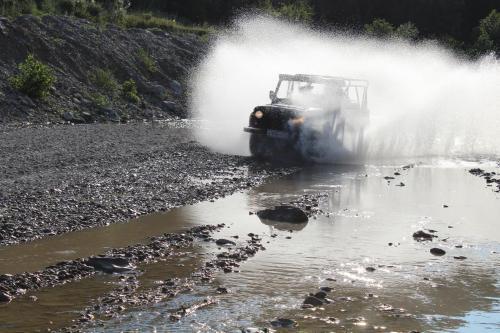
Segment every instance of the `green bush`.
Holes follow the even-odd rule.
[[[95,69],[89,76],[90,81],[98,88],[105,91],[106,94],[113,95],[118,91],[119,85],[111,71],[106,69]]]
[[[15,89],[24,93],[33,98],[44,98],[49,95],[50,89],[55,82],[55,77],[51,68],[36,59],[33,54],[29,54],[25,60],[25,61],[19,64],[19,74],[10,78],[10,83]]]
[[[394,28],[392,24],[391,24],[387,21],[384,19],[378,18],[373,20],[373,22],[369,24],[365,24],[364,28],[366,33],[371,36],[380,38],[393,36],[394,32]]]
[[[134,80],[130,79],[122,83],[122,97],[131,102],[136,104],[140,101],[140,97],[139,97],[136,84]]]
[[[106,96],[98,93],[92,93],[94,94],[90,94],[90,98],[96,106],[101,107],[101,108],[108,107],[111,103],[110,99]]]
[[[156,62],[150,55],[146,50],[141,48],[136,52],[137,57],[142,64],[150,73],[154,73],[158,71],[158,70]]]

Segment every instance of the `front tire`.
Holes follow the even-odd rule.
[[[265,135],[257,134],[251,134],[250,138],[249,145],[250,152],[252,156],[259,159],[263,159],[268,157],[270,156],[269,137],[268,139]]]

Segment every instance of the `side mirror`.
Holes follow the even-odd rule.
[[[269,98],[270,98],[273,103],[276,98],[276,94],[275,92],[271,90],[270,92],[269,90]]]

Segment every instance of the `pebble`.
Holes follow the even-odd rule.
[[[436,256],[442,256],[446,254],[446,251],[442,250],[444,249],[436,248],[432,248],[431,250],[430,248],[430,253]]]
[[[319,306],[323,305],[323,301],[320,299],[314,296],[307,296],[303,303],[304,305]]]

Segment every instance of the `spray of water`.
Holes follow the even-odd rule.
[[[237,20],[233,28],[219,35],[205,59],[193,75],[191,109],[193,116],[207,120],[207,126],[202,126],[197,135],[200,141],[215,150],[229,153],[248,154],[248,135],[242,131],[254,106],[269,103],[268,92],[275,87],[279,73],[302,73],[339,76],[368,80],[370,84],[368,104],[370,111],[370,122],[364,137],[369,151],[363,158],[382,161],[395,158],[411,159],[424,156],[461,157],[500,156],[500,63],[494,56],[485,57],[475,62],[461,60],[435,44],[423,43],[415,45],[399,40],[376,40],[342,34],[320,32],[263,17],[245,17]]]

